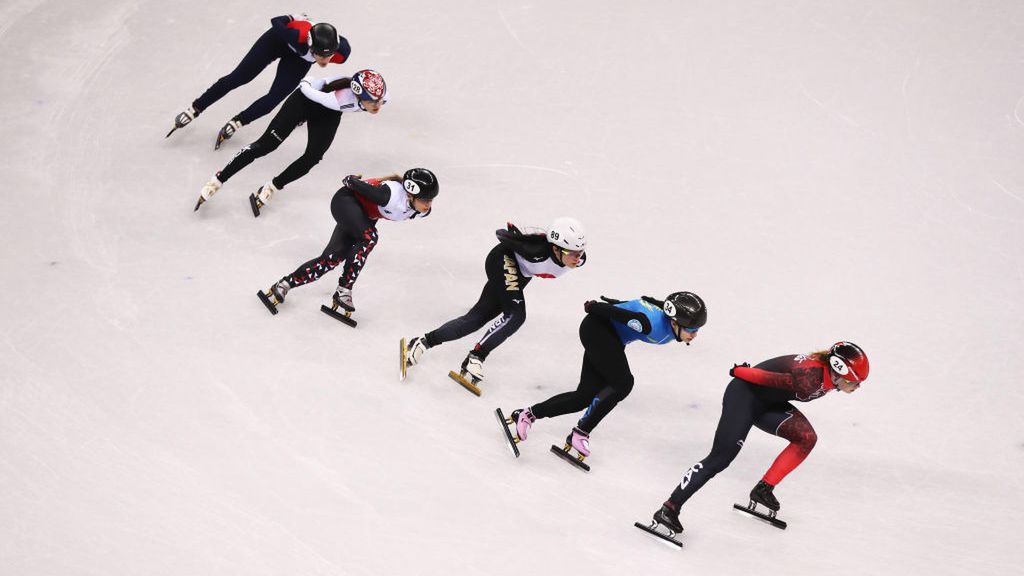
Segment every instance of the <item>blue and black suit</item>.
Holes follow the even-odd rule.
[[[547,418],[586,410],[577,426],[589,434],[606,415],[632,391],[634,381],[625,353],[625,345],[635,341],[661,345],[677,340],[669,318],[651,299],[644,298],[630,301],[592,302],[587,304],[587,314],[581,323],[579,331],[581,342],[585,349],[579,384],[575,391],[560,393],[530,408],[537,418]]]

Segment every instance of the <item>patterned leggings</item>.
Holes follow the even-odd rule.
[[[291,287],[301,286],[317,280],[343,262],[347,263],[339,280],[339,285],[349,289],[353,287],[368,257],[378,242],[378,237],[375,221],[371,220],[352,194],[346,190],[339,190],[332,200],[331,207],[332,213],[337,223],[331,238],[321,255],[302,264],[292,273],[284,277]]]

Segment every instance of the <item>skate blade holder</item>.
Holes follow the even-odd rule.
[[[272,315],[278,314],[277,305],[281,303],[270,291],[265,292],[261,291],[258,291],[257,296]]]
[[[407,354],[408,352],[406,339],[404,337],[400,339],[400,363],[399,376],[400,382],[405,380],[407,376]]]
[[[332,302],[332,306],[321,305],[321,311],[329,316],[338,320],[347,325],[354,327],[358,326],[356,320],[351,319],[352,311],[345,308],[341,308],[341,311],[338,310],[340,306],[336,302]]]
[[[468,376],[464,373],[460,374],[450,370],[449,377],[453,380],[478,397],[482,395],[482,390],[477,385],[478,381],[473,381],[472,376]]]
[[[787,522],[777,518],[777,511],[768,509],[767,513],[756,510],[757,503],[752,500],[745,506],[738,504],[734,504],[732,508],[748,514],[766,522],[777,528],[784,530],[787,528]]]
[[[570,452],[571,444],[566,444],[562,449],[555,445],[551,445],[551,452],[557,456],[581,470],[588,472],[590,471],[590,466],[584,462],[585,455],[580,454],[574,455]]]
[[[682,542],[674,537],[678,534],[666,527],[668,533],[666,534],[657,529],[660,525],[656,522],[652,520],[648,526],[646,526],[638,522],[633,523],[635,527],[656,537],[664,543],[680,550],[683,546]]]
[[[750,500],[747,505],[747,509],[753,512],[764,515],[773,520],[775,520],[777,515],[777,511],[771,509],[766,507],[767,512],[760,512],[756,510],[758,503],[752,500]]]
[[[572,456],[571,451],[573,448],[571,443],[566,443],[563,448],[563,450],[566,454]],[[575,456],[579,463],[584,463],[585,456],[578,452]]]

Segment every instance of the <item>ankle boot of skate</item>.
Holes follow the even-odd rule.
[[[566,445],[576,449],[581,456],[586,457],[590,455],[589,442],[589,434],[578,427],[574,427],[571,433],[566,440]]]
[[[484,360],[471,351],[461,365],[461,371],[463,376],[467,376],[471,379],[473,384],[479,383],[483,378],[483,361]]]
[[[654,521],[664,526],[675,533],[681,533],[684,529],[679,520],[679,514],[677,506],[672,501],[666,501],[659,510],[654,513],[653,518]]]
[[[519,441],[525,441],[532,425],[536,418],[529,407],[524,409],[517,409],[512,412],[511,417],[516,426],[516,433]]]
[[[756,503],[761,504],[773,511],[777,512],[780,508],[780,503],[773,494],[774,486],[761,479],[750,493],[750,500]]]

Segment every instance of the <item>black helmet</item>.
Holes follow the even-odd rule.
[[[414,168],[405,172],[403,179],[403,185],[406,191],[417,198],[428,200],[435,198],[439,192],[439,185],[436,177],[430,170],[423,168]]]
[[[310,49],[312,53],[318,56],[330,56],[338,50],[339,46],[339,37],[337,31],[333,25],[326,23],[317,23],[311,27],[309,31],[310,41]]]
[[[663,310],[670,318],[683,328],[695,329],[704,326],[707,320],[707,311],[704,301],[697,295],[691,292],[684,291],[670,294],[664,301]]]

